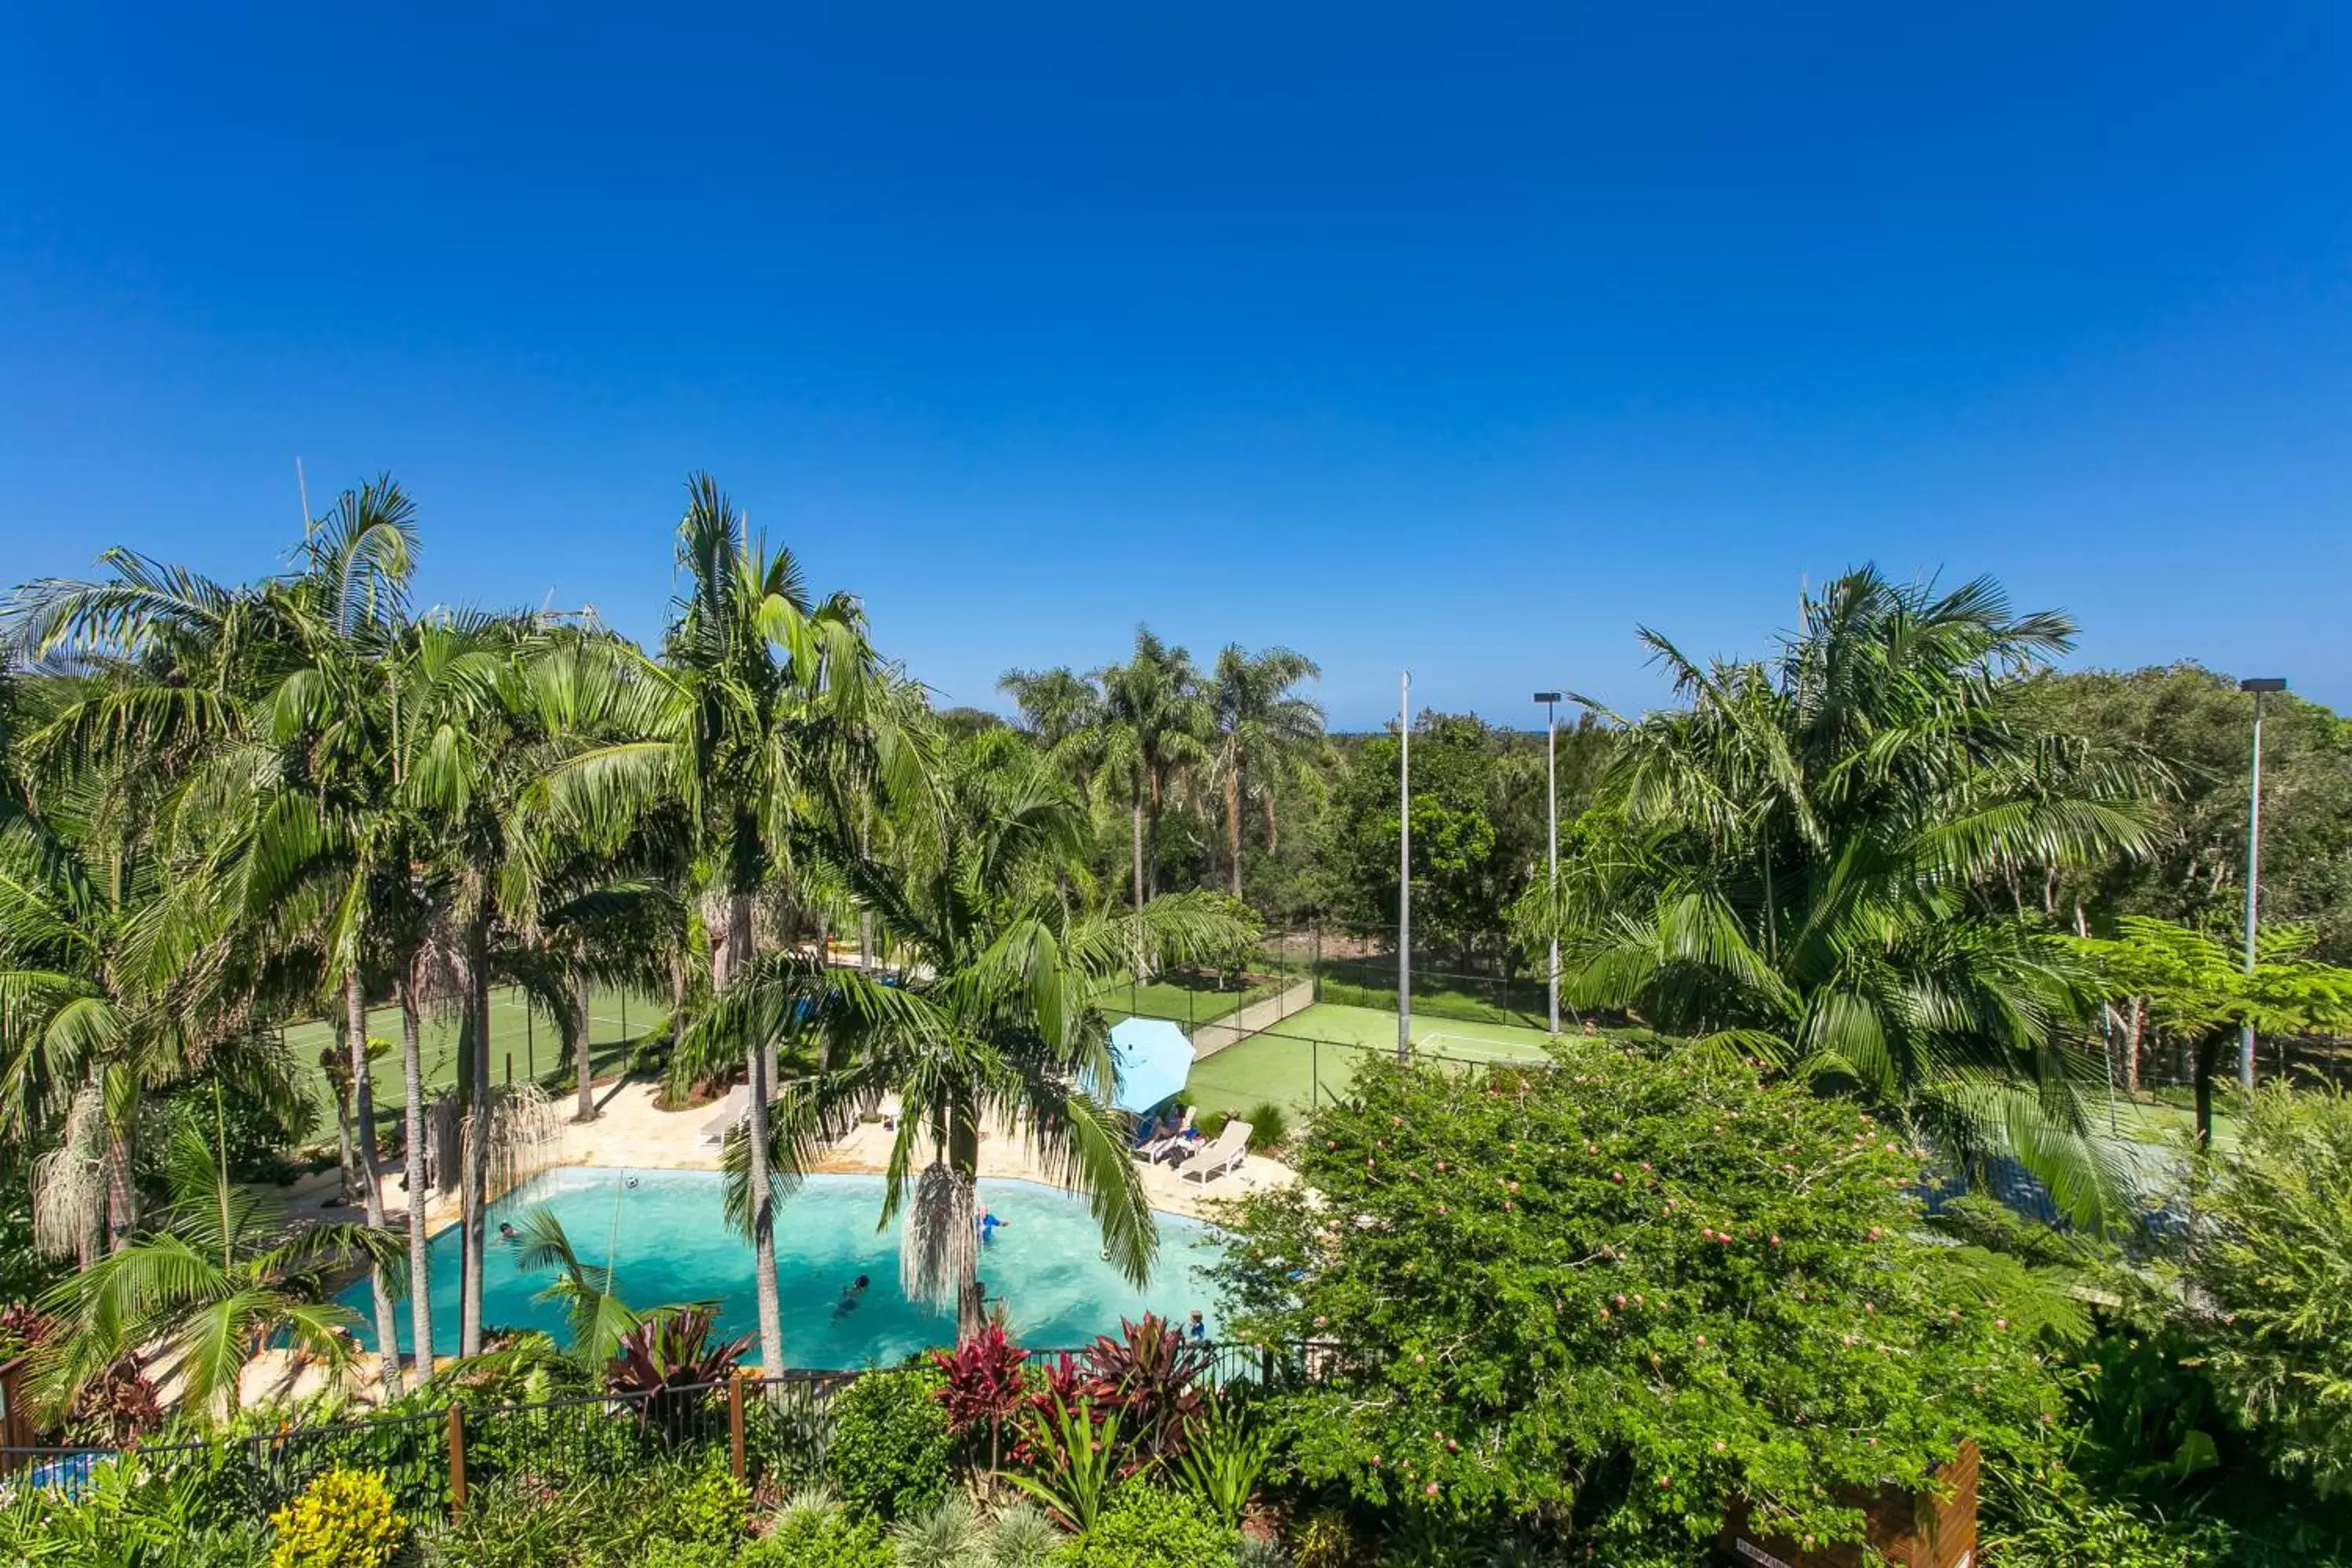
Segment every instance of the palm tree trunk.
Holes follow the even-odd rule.
[[[460,1353],[468,1356],[480,1353],[484,1326],[484,1263],[488,1139],[490,1105],[488,931],[479,924],[468,936],[466,964],[467,1027],[460,1033],[467,1047],[466,1068],[467,1110],[474,1122],[471,1135],[462,1139],[461,1215],[464,1268]]]
[[[425,1140],[419,1010],[415,973],[423,960],[421,952],[412,956],[409,977],[400,987],[403,1040],[404,1170],[407,1190],[406,1225],[412,1341],[419,1378],[430,1378],[434,1365],[428,1238],[425,1219]]]
[[[360,972],[355,964],[346,972],[343,984],[358,1148],[364,1187],[364,1206],[369,1225],[380,1230],[385,1224],[374,1124],[371,1064],[368,1058],[367,1018]],[[370,1285],[379,1344],[380,1375],[386,1399],[398,1397],[402,1390],[397,1321],[392,1297],[381,1266],[370,1266]]]
[[[106,1208],[109,1251],[121,1249],[137,1225],[137,1196],[131,1179],[131,1155],[127,1134],[110,1124],[106,1153],[108,1193]]]
[[[588,983],[584,976],[574,979],[571,1002],[571,1030],[574,1042],[578,1100],[576,1121],[585,1123],[595,1120],[597,1112],[593,1096],[589,1037],[590,1021]]]
[[[347,1204],[355,1186],[350,1105],[346,1095],[339,1091],[334,1096],[339,1141],[339,1176],[341,1183],[341,1199]],[[338,1040],[341,1039],[343,1031],[338,1031]]]
[[[1159,842],[1162,811],[1160,781],[1155,773],[1150,782],[1148,814],[1146,891],[1149,897],[1157,897],[1158,888]]]
[[[1241,813],[1246,792],[1238,762],[1227,771],[1224,781],[1226,832],[1230,870],[1230,892],[1238,900],[1243,893],[1242,847],[1244,837],[1241,825]]]
[[[1146,900],[1144,859],[1144,810],[1139,792],[1131,802],[1131,822],[1133,876],[1133,903],[1136,910],[1140,910]]]
[[[2125,1070],[2126,1092],[2136,1097],[2140,1089],[2140,1056],[2144,1017],[2143,998],[2133,996],[2129,1005]]]
[[[777,1375],[783,1368],[779,1289],[776,1276],[773,1202],[768,1159],[770,1098],[772,1092],[772,1058],[764,1042],[755,1040],[747,1053],[750,1087],[746,1132],[748,1138],[757,1305],[761,1365],[766,1375]],[[751,917],[750,893],[730,894],[728,941],[730,975],[740,974],[751,961]]]

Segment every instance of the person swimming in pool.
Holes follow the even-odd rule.
[[[502,1240],[510,1243],[518,1242],[520,1238],[520,1234],[510,1223],[501,1222],[499,1227],[499,1235]]]
[[[861,1273],[854,1281],[844,1287],[841,1298],[835,1305],[832,1316],[837,1320],[855,1311],[859,1299],[870,1287],[870,1276]]]
[[[992,1246],[995,1230],[1007,1226],[1008,1222],[1003,1221],[992,1213],[984,1211],[976,1224],[982,1244]]]

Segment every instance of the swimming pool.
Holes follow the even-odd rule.
[[[583,1264],[616,1258],[616,1293],[635,1310],[697,1300],[718,1301],[720,1335],[756,1333],[751,1248],[723,1223],[720,1176],[714,1173],[567,1167],[548,1173],[490,1205],[485,1274],[485,1323],[494,1328],[540,1328],[567,1341],[562,1306],[532,1300],[552,1275],[522,1275],[496,1228],[544,1204],[562,1220]],[[1149,1310],[1179,1321],[1199,1308],[1215,1331],[1213,1290],[1204,1272],[1222,1255],[1213,1227],[1179,1216],[1159,1215],[1160,1253],[1151,1282],[1139,1290],[1100,1257],[1099,1231],[1082,1201],[1045,1184],[1009,1180],[981,1183],[981,1202],[1006,1224],[983,1251],[981,1274],[992,1300],[1004,1302],[1015,1338],[1034,1347],[1077,1345]],[[884,1183],[877,1175],[811,1175],[778,1212],[777,1258],[786,1359],[793,1366],[847,1369],[888,1363],[954,1339],[953,1313],[907,1301],[898,1287],[898,1225],[877,1233]],[[430,1241],[435,1351],[454,1355],[459,1341],[459,1232],[448,1226]],[[361,1343],[375,1345],[369,1288],[362,1279],[336,1298],[357,1312]],[[853,1310],[835,1312],[845,1286],[863,1273],[872,1281]],[[403,1352],[413,1350],[404,1295],[397,1305]]]

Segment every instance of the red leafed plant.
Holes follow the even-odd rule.
[[[163,1412],[154,1384],[146,1376],[142,1360],[135,1354],[127,1353],[86,1384],[76,1395],[67,1416],[66,1428],[69,1442],[128,1445],[162,1425]]]
[[[984,1426],[990,1428],[1016,1413],[1027,1395],[1022,1369],[1029,1352],[1010,1343],[1000,1325],[992,1323],[951,1352],[933,1351],[930,1356],[946,1379],[936,1394],[946,1408],[951,1427],[961,1437]]]
[[[714,1344],[709,1339],[715,1314],[709,1307],[697,1306],[656,1312],[638,1322],[617,1340],[615,1355],[606,1365],[607,1386],[614,1394],[644,1395],[638,1413],[646,1425],[666,1432],[679,1428],[684,1412],[709,1394],[709,1386],[723,1382],[751,1338],[748,1335]]]
[[[1210,1362],[1207,1351],[1184,1340],[1180,1330],[1165,1319],[1148,1313],[1140,1322],[1123,1320],[1119,1337],[1099,1336],[1075,1363],[1067,1355],[1046,1366],[1045,1385],[1030,1393],[1030,1407],[1043,1414],[1086,1405],[1098,1416],[1118,1415],[1123,1446],[1129,1458],[1122,1475],[1148,1468],[1183,1451],[1187,1429],[1202,1415],[1202,1396],[1199,1383]]]

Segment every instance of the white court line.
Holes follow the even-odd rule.
[[[1499,1042],[1481,1037],[1454,1034],[1449,1032],[1436,1032],[1421,1037],[1414,1044],[1437,1048],[1447,1043],[1458,1047],[1474,1047],[1486,1053],[1498,1053],[1486,1059],[1502,1060],[1535,1059],[1525,1056],[1524,1050],[1514,1043]]]

